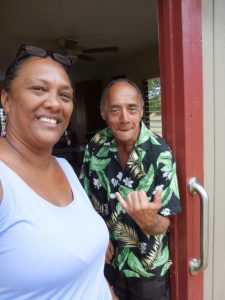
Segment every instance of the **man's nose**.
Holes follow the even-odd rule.
[[[125,109],[124,108],[121,112],[121,121],[124,122],[128,122],[129,120],[129,114],[127,110]]]

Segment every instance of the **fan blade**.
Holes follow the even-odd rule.
[[[98,53],[105,52],[113,52],[118,51],[118,47],[100,47],[100,48],[84,49],[81,51],[84,53],[95,53],[100,52]]]
[[[93,57],[82,54],[77,54],[77,57],[80,59],[87,61],[92,61],[96,59],[94,58]]]

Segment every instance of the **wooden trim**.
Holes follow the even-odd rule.
[[[190,0],[186,1],[178,0],[158,0],[159,43],[160,55],[160,69],[162,105],[163,129],[163,135],[173,150],[177,162],[178,178],[181,195],[182,213],[173,218],[171,229],[170,247],[174,264],[171,270],[171,292],[173,300],[199,300],[203,299],[203,274],[201,273],[195,276],[190,275],[188,268],[188,262],[193,257],[199,258],[200,223],[199,221],[200,207],[199,202],[195,197],[191,196],[187,188],[188,180],[194,176],[199,178],[203,184],[203,131],[202,74],[201,15],[201,0]]]

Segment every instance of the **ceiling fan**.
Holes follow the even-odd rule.
[[[90,56],[86,54],[93,53],[114,52],[118,51],[118,47],[113,46],[111,47],[106,47],[92,48],[88,49],[81,47],[76,39],[71,37],[65,37],[63,38],[59,38],[57,41],[59,45],[59,46],[63,51],[66,56],[74,63],[79,59],[86,61],[91,61],[95,60],[95,58],[91,56]]]

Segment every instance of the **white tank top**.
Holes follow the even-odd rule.
[[[94,210],[72,168],[66,160],[57,157],[58,162],[63,170],[70,184],[74,197],[73,201],[67,207],[58,207],[43,199],[28,186],[16,173],[0,160],[0,178],[3,189],[3,198],[0,208],[0,300],[23,300],[27,299],[44,300],[68,300],[72,299],[83,300],[111,300],[111,294],[103,273],[105,254],[109,239],[107,227],[102,219]]]

